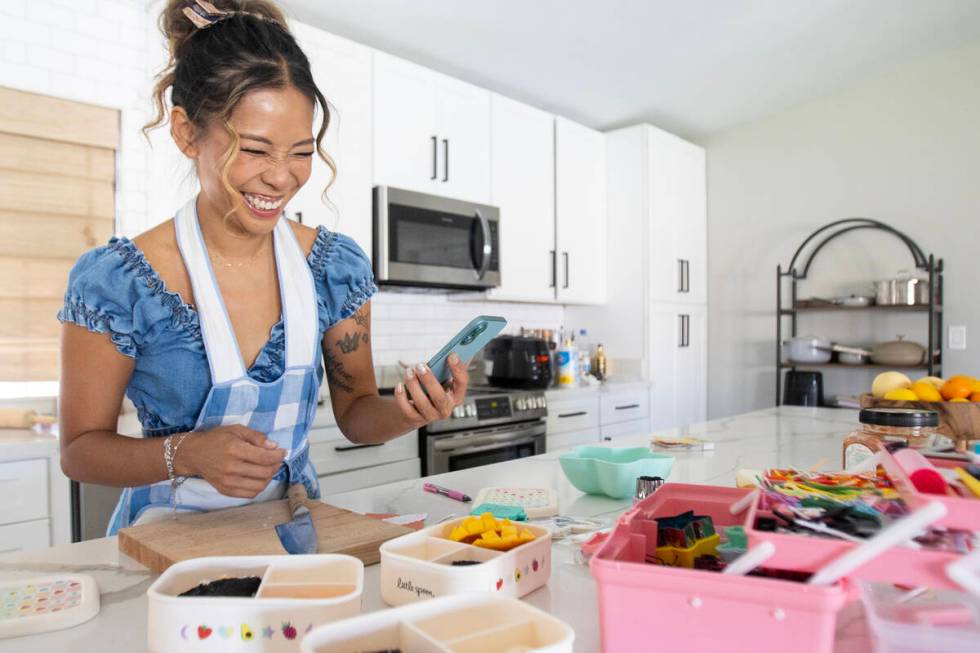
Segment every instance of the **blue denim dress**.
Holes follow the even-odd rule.
[[[166,287],[131,240],[113,238],[107,246],[90,251],[81,257],[70,274],[65,303],[58,317],[98,333],[107,333],[120,352],[135,359],[134,373],[127,388],[127,396],[135,403],[145,437],[159,437],[194,429],[214,388],[198,312]],[[352,240],[321,227],[307,261],[316,295],[316,342],[320,342],[326,329],[356,312],[376,290],[367,258]],[[246,375],[248,381],[256,381],[256,387],[272,387],[286,373],[286,324],[281,320],[272,328],[269,340]],[[127,491],[122,498],[116,517],[108,528],[110,536],[136,518],[144,505],[124,504],[133,501],[133,491]],[[315,485],[315,472],[308,460],[294,455],[291,464],[306,482],[311,475]],[[323,377],[320,348],[315,346],[315,380]],[[280,475],[287,479],[292,467],[286,466]]]

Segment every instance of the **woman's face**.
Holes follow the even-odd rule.
[[[256,235],[267,234],[272,231],[283,208],[310,177],[315,147],[312,131],[314,108],[310,99],[293,86],[282,89],[259,89],[246,94],[233,111],[229,123],[239,136],[240,144],[227,173],[228,182],[235,193],[231,197],[222,179],[223,159],[233,141],[232,137],[220,123],[212,124],[202,136],[183,150],[195,160],[202,191],[201,201],[209,214],[222,217],[231,212],[228,221],[246,233]],[[180,145],[180,116],[174,122],[175,135]]]

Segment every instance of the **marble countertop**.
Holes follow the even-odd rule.
[[[821,461],[827,469],[839,468],[842,437],[856,426],[856,412],[846,410],[778,407],[674,430],[673,435],[691,435],[716,442],[714,451],[679,453],[669,481],[733,486],[737,469],[793,465],[806,468]],[[144,651],[147,602],[145,593],[154,576],[139,564],[118,552],[115,537],[41,550],[0,556],[0,580],[50,573],[87,573],[96,578],[102,593],[102,610],[96,618],[72,629],[10,640],[0,640],[0,652],[103,650],[107,646],[123,651]],[[551,486],[558,491],[561,514],[612,523],[630,502],[581,494],[570,485],[559,468],[557,451],[544,455],[431,477],[433,482],[474,495],[484,486]],[[572,624],[576,632],[576,652],[599,651],[599,630],[595,583],[586,566],[576,563],[572,545],[559,542],[553,546],[553,573],[548,585],[525,597],[526,601]],[[465,514],[467,505],[422,491],[422,480],[411,480],[324,497],[329,503],[360,512],[428,513],[430,523],[448,516]],[[838,619],[838,651],[866,651],[871,649],[859,603],[848,606]],[[363,610],[369,612],[385,608],[379,593],[379,567],[366,568]],[[644,446],[646,438],[621,444]]]
[[[56,430],[50,427],[37,427],[30,429],[0,429],[0,461],[19,460],[51,456],[53,454],[59,454],[59,442]]]

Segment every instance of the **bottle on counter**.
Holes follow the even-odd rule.
[[[845,470],[852,468],[873,455],[890,442],[901,442],[912,448],[919,449],[930,447],[936,438],[939,415],[934,411],[922,409],[888,408],[863,408],[859,414],[860,427],[846,437],[843,442],[843,466]]]
[[[561,387],[575,387],[578,383],[578,354],[571,337],[566,337],[562,346],[558,351],[558,380],[557,385]]]
[[[586,377],[592,374],[591,349],[588,339],[588,333],[586,329],[580,329],[577,341],[575,343],[578,353],[578,376],[582,382],[586,381]]]
[[[596,345],[596,350],[594,360],[592,364],[593,375],[600,381],[604,380],[608,377],[607,360],[603,349],[603,345],[601,343]]]

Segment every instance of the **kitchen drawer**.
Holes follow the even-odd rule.
[[[0,554],[26,550],[45,548],[51,546],[50,535],[50,527],[48,518],[20,523],[0,526]]]
[[[328,474],[347,471],[415,458],[419,458],[418,435],[416,431],[379,445],[359,445],[348,441],[337,427],[325,429],[310,429],[310,455],[318,474]]]
[[[321,496],[325,496],[403,480],[418,479],[421,475],[421,467],[420,458],[416,456],[412,459],[375,466],[369,468],[320,476],[319,481],[321,489]]]
[[[618,423],[610,425],[603,425],[600,430],[602,442],[616,442],[617,440],[636,439],[646,437],[650,435],[650,428],[649,419],[645,418],[641,419]]]
[[[548,404],[547,435],[552,436],[564,433],[592,428],[597,437],[599,422],[599,400],[597,395],[558,401],[552,401]]]
[[[48,473],[48,459],[35,459],[21,461],[0,463],[0,524],[5,524],[49,518]]]
[[[600,418],[602,426],[647,418],[649,414],[649,391],[632,391],[620,393],[611,393],[603,395],[600,400]]]
[[[591,428],[582,430],[563,433],[557,435],[553,435],[549,433],[546,437],[546,452],[551,452],[581,445],[597,445],[600,441],[598,428]]]

